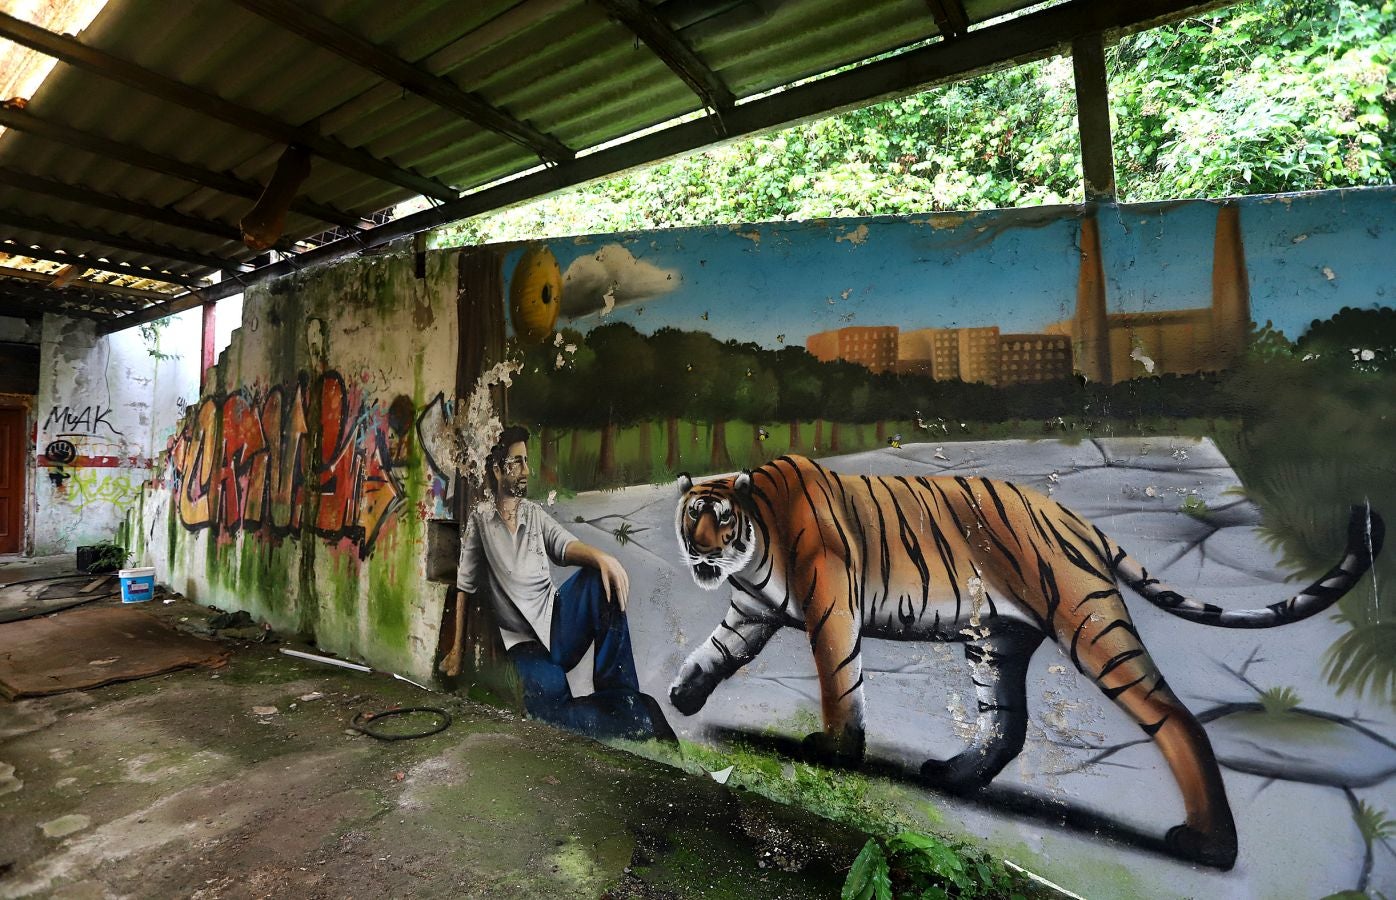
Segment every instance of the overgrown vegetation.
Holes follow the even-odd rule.
[[[111,573],[119,570],[127,563],[131,555],[125,545],[111,541],[102,541],[85,548],[92,556],[92,560],[87,567],[87,571],[92,574]]]
[[[1345,553],[1351,508],[1368,504],[1390,522],[1396,519],[1396,470],[1389,464],[1390,448],[1396,445],[1396,395],[1391,386],[1396,367],[1396,315],[1382,309],[1345,309],[1328,319],[1314,322],[1292,346],[1271,332],[1262,332],[1249,359],[1226,376],[1225,400],[1243,427],[1218,435],[1218,442],[1241,479],[1245,494],[1264,510],[1264,534],[1303,583],[1321,576]],[[1372,574],[1339,601],[1336,618],[1351,629],[1325,652],[1324,674],[1339,692],[1396,701],[1396,621],[1388,603],[1379,603],[1379,592],[1396,583],[1396,555],[1388,549],[1377,558]]]
[[[891,900],[902,897],[923,900],[988,897],[1027,900],[1021,882],[997,860],[968,858],[955,848],[931,836],[919,832],[903,831],[884,841],[871,837],[855,860],[841,892],[841,900]]]
[[[1058,57],[774,132],[630,173],[494,215],[450,225],[437,236],[442,245],[678,226],[1078,202],[1081,178],[1071,60]],[[1391,0],[1257,0],[1128,37],[1108,53],[1120,197],[1131,201],[1222,196],[1390,183],[1396,170],[1396,142],[1390,137],[1396,99],[1396,4]]]
[[[898,804],[891,801],[880,784],[857,772],[837,771],[784,758],[771,752],[740,743],[718,749],[702,744],[683,743],[680,753],[651,742],[632,746],[636,751],[692,771],[711,772],[734,766],[728,786],[745,788],[782,803],[799,806],[870,835],[870,840],[850,869],[842,896],[880,900],[909,898],[1034,898],[1047,896],[1041,888],[977,847],[930,834]],[[802,715],[794,721],[771,726],[772,733],[785,730],[801,733],[817,727],[817,718]],[[926,806],[926,817],[934,821],[935,811]]]

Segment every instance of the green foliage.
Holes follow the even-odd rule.
[[[1390,518],[1396,507],[1396,470],[1387,464],[1390,446],[1396,445],[1396,391],[1392,390],[1390,371],[1381,366],[1354,364],[1351,352],[1326,352],[1323,347],[1338,347],[1364,335],[1377,344],[1385,340],[1363,311],[1344,310],[1327,320],[1314,322],[1299,339],[1294,353],[1253,354],[1226,377],[1217,403],[1242,421],[1242,428],[1218,441],[1242,480],[1245,494],[1263,509],[1263,534],[1299,579],[1310,580],[1323,576],[1345,551],[1351,506],[1365,504]],[[1324,653],[1324,675],[1340,692],[1396,701],[1396,613],[1380,601],[1377,585],[1396,583],[1396,555],[1388,551],[1377,557],[1373,572],[1339,601],[1335,619],[1350,629]]]
[[[1282,687],[1273,687],[1260,692],[1259,699],[1266,712],[1270,714],[1282,714],[1299,706],[1302,701],[1299,695],[1292,687],[1284,686]]]
[[[1353,615],[1342,609],[1335,618],[1350,629],[1329,648],[1324,657],[1324,674],[1341,694],[1350,691],[1360,696],[1369,694],[1377,696],[1396,697],[1396,621],[1391,621],[1391,614]]]
[[[1023,898],[1017,879],[999,861],[983,857],[924,833],[913,831],[902,831],[885,840],[885,850],[875,837],[868,841],[850,869],[841,894],[842,899],[891,900],[892,896],[930,900],[991,897]]]
[[[881,847],[875,838],[870,838],[854,861],[841,892],[841,900],[892,900],[891,885],[888,861]]]
[[[1354,814],[1354,818],[1364,841],[1370,844],[1377,841],[1387,841],[1396,836],[1396,822],[1389,817],[1386,810],[1375,807],[1365,801],[1358,801]]]
[[[1396,17],[1390,0],[1263,0],[1225,9],[1126,38],[1112,53],[1111,92],[1117,123],[1115,138],[1121,195],[1134,200],[1220,196],[1389,183],[1396,168],[1396,144],[1390,140],[1390,122],[1396,107]]]
[[[144,345],[149,356],[158,362],[179,359],[181,354],[163,352],[160,348],[160,339],[162,331],[169,325],[170,319],[166,318],[142,324],[138,326]]]
[[[728,144],[486,217],[448,226],[436,238],[443,245],[676,226],[1054,204],[1081,200],[1081,170],[1071,60],[1059,56]],[[1396,5],[1388,0],[1255,0],[1128,37],[1107,54],[1120,197],[1134,201],[1249,194],[1390,183],[1396,170],[1396,128]]]
[[[1363,372],[1396,371],[1396,309],[1385,307],[1362,309],[1345,307],[1326,321],[1314,320],[1295,346],[1296,352],[1306,357],[1324,359]]]
[[[90,546],[96,551],[96,555],[89,567],[89,571],[95,573],[116,571],[122,568],[130,558],[130,553],[126,547],[110,541],[103,541]]]
[[[1190,494],[1185,497],[1180,509],[1186,514],[1195,518],[1204,520],[1208,517],[1210,510],[1205,500],[1200,496],[1196,494]]]
[[[907,885],[911,894],[922,899],[952,897],[968,898],[983,897],[1003,897],[1021,899],[1019,878],[1012,875],[999,860],[967,856],[962,849],[945,843],[932,836],[917,832],[903,831],[888,842],[893,868]]]

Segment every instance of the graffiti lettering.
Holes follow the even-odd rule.
[[[111,424],[108,418],[113,412],[112,408],[99,405],[83,407],[79,409],[69,406],[59,407],[55,404],[45,421],[43,430],[75,434],[96,434],[99,426],[104,426],[111,434],[125,436]]]
[[[103,468],[78,468],[73,470],[67,489],[67,501],[81,511],[97,503],[125,508],[134,502],[144,482],[144,475],[134,475],[128,470],[119,470]]]
[[[397,433],[404,402],[410,422],[411,400],[398,396],[390,410],[350,389],[340,374],[330,370],[317,378],[313,387],[305,374],[294,383],[274,386],[259,395],[246,389],[204,399],[171,444],[169,475],[179,521],[189,530],[209,528],[226,535],[240,531],[282,536],[299,532],[305,520],[314,533],[331,540],[348,539],[366,558],[383,528],[404,504],[403,486],[395,470],[405,464],[410,444]],[[318,431],[312,436],[308,400],[315,397]],[[319,453],[309,459],[306,452],[310,437],[318,437]]]

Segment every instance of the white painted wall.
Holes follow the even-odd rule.
[[[197,397],[201,319],[197,309],[168,318],[152,330],[135,328],[99,337],[92,321],[49,314],[43,318],[35,455],[33,552],[37,555],[72,552],[77,546],[114,538],[151,470],[151,458],[174,430],[184,402]],[[49,462],[46,451],[54,441],[71,442],[79,458],[74,462],[58,465]]]

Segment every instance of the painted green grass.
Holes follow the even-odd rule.
[[[600,471],[602,432],[598,429],[557,429],[551,432],[552,452],[544,452],[542,432],[535,430],[530,441],[530,456],[538,485],[565,493],[669,482],[682,472],[699,475],[754,468],[785,454],[800,454],[816,458],[889,448],[889,440],[899,434],[903,443],[951,444],[958,441],[1053,440],[1075,443],[1094,438],[1163,435],[1199,437],[1233,433],[1238,424],[1222,419],[1156,417],[1143,419],[1071,422],[1053,425],[1037,420],[1012,420],[1001,422],[939,422],[920,428],[914,420],[889,420],[880,426],[876,423],[800,422],[798,442],[793,441],[790,423],[752,424],[735,420],[724,424],[727,465],[714,464],[712,423],[678,421],[677,463],[668,465],[667,425],[660,420],[616,429],[614,470],[608,474]],[[764,440],[756,437],[757,427],[765,430]]]

